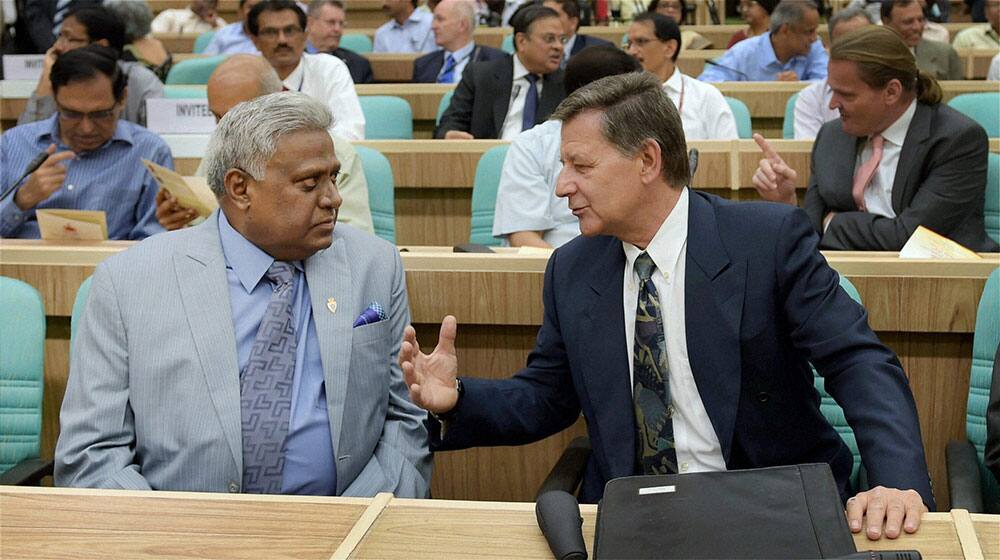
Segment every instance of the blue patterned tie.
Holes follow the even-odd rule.
[[[452,54],[449,54],[446,58],[443,70],[438,79],[438,83],[454,83],[454,72],[457,62]]]
[[[537,84],[538,76],[529,73],[526,78],[529,82],[529,86],[524,105],[522,121],[522,131],[527,130],[533,127],[535,123],[538,101],[538,93]]]
[[[634,355],[634,380],[633,395],[637,429],[636,440],[637,459],[642,474],[667,474],[678,472],[672,421],[673,408],[671,401],[669,382],[669,371],[661,309],[656,289],[651,279],[655,264],[647,253],[643,251],[635,261],[635,270],[639,278],[639,288],[635,328]]]
[[[53,26],[52,30],[53,36],[57,38],[61,29],[64,20],[69,11],[70,5],[73,0],[58,0],[55,9],[53,16]]]
[[[243,492],[280,494],[284,459],[283,444],[288,431],[297,341],[293,316],[294,268],[289,262],[274,261],[264,276],[273,284],[273,292],[257,332],[246,367],[241,376],[241,410],[244,471],[243,476]]]

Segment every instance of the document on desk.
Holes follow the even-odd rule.
[[[211,191],[204,177],[185,177],[169,169],[144,158],[143,163],[153,176],[159,186],[172,194],[182,206],[193,209],[202,217],[206,217],[218,207],[217,199]]]
[[[41,238],[45,240],[56,241],[76,240],[99,241],[108,240],[108,232],[106,222],[106,213],[102,211],[74,210],[64,209],[40,209],[36,212]]]
[[[900,259],[982,259],[979,255],[963,246],[922,226],[918,226],[914,233],[904,245],[899,254]]]

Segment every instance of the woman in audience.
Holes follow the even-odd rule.
[[[777,0],[740,0],[738,8],[744,20],[748,25],[747,29],[738,31],[732,35],[726,47],[727,49],[739,42],[747,38],[760,35],[768,31],[770,26],[770,16],[777,4]]]
[[[151,35],[150,25],[154,15],[145,1],[127,0],[106,0],[104,4],[106,8],[114,12],[122,21],[125,27],[126,43],[122,55],[122,60],[129,61],[135,61],[143,65],[153,72],[161,81],[165,81],[173,61],[171,54],[166,50],[162,43]]]

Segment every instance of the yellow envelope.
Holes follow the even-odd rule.
[[[950,239],[922,226],[919,226],[901,250],[899,255],[900,259],[982,259],[978,254]]]
[[[38,209],[36,213],[38,223],[42,239],[58,241],[71,240],[78,240],[99,241],[108,239],[108,232],[106,222],[106,212],[100,211],[57,209]]]
[[[180,205],[195,210],[199,216],[206,217],[218,207],[216,197],[211,191],[205,178],[199,177],[184,177],[173,171],[144,158],[143,162],[161,188],[165,189],[175,197]]]

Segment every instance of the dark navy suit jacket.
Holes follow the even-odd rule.
[[[785,205],[726,201],[694,190],[690,194],[685,280],[686,336],[691,369],[729,470],[817,462],[829,462],[843,499],[850,496],[851,453],[821,413],[808,361],[825,377],[827,391],[840,403],[854,431],[871,484],[917,490],[932,511],[934,505],[914,401],[898,358],[878,340],[867,324],[867,313],[840,288],[838,275],[818,251],[818,237],[802,210]],[[441,441],[438,423],[430,421],[432,451],[483,445],[518,445],[536,441],[567,428],[583,413],[593,451],[583,481],[581,500],[598,501],[608,480],[637,474],[634,439],[636,431],[630,385],[622,300],[625,257],[621,241],[611,236],[579,237],[554,252],[545,271],[543,323],[526,367],[509,380],[488,380],[464,377],[465,395]]]
[[[586,47],[603,45],[614,46],[613,43],[606,40],[590,36],[577,34],[572,48],[570,52],[570,57],[573,57]]]
[[[414,60],[412,83],[436,83],[438,76],[444,63],[445,51],[442,49],[421,56]],[[505,57],[505,53],[501,50],[486,46],[480,45],[476,45],[471,53],[469,63],[494,60]]]

